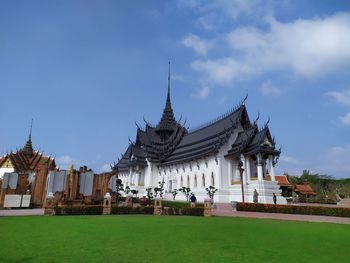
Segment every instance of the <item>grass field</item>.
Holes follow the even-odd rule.
[[[170,216],[166,217],[146,216],[69,216],[63,217],[41,216],[33,217],[14,217],[0,218],[0,262],[149,262],[177,262],[181,263],[194,262],[258,262],[262,263],[271,262],[350,262],[350,226],[344,225],[251,219],[214,217],[209,218],[199,217],[182,217]]]

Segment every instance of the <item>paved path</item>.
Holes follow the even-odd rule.
[[[274,213],[250,212],[246,212],[242,211],[236,212],[232,211],[232,206],[229,204],[218,203],[220,204],[216,204],[216,209],[213,209],[213,215],[218,216],[238,217],[249,218],[275,219],[282,220],[302,221],[313,222],[322,222],[331,223],[346,224],[350,224],[350,218],[340,217],[323,216],[307,215],[284,214]]]
[[[44,209],[13,209],[11,210],[0,210],[0,216],[21,216],[38,215],[44,215]]]
[[[350,207],[350,199],[348,198],[346,199],[342,199],[338,204],[338,206],[345,207]]]

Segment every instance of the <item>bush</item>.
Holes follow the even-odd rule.
[[[333,216],[340,217],[350,217],[350,208],[323,207],[311,206],[282,205],[262,204],[248,203],[237,203],[237,211],[263,212],[274,213],[298,214],[311,215]]]
[[[131,208],[126,206],[113,206],[111,210],[111,214],[153,214],[154,212],[154,208],[153,206],[143,207],[140,206],[140,207]]]
[[[168,207],[180,209],[185,209],[190,208],[190,204],[189,202],[173,201],[166,200],[162,200],[162,206],[164,207]],[[197,203],[196,206],[196,208],[204,208],[204,205],[200,203]]]
[[[54,208],[55,214],[56,215],[101,215],[103,211],[103,206],[101,205],[78,206],[73,206],[69,205],[70,206],[62,206],[56,207]]]
[[[163,200],[162,202],[163,208],[163,215],[177,215],[196,216],[203,216],[204,214],[204,205],[202,204],[196,204],[196,205],[195,209],[190,207],[190,203],[186,202],[172,201]]]
[[[197,208],[192,208],[182,209],[181,212],[182,215],[191,216],[204,216],[204,208],[196,207]]]

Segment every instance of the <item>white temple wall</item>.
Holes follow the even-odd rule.
[[[130,188],[138,189],[141,196],[146,194],[145,189],[149,187],[158,187],[158,182],[165,180],[164,188],[165,192],[164,197],[167,199],[172,199],[171,191],[183,187],[188,187],[195,193],[197,200],[201,202],[208,197],[205,188],[214,185],[218,190],[214,197],[214,202],[219,202],[242,201],[242,195],[238,165],[241,159],[226,158],[225,156],[242,129],[241,126],[235,133],[231,135],[227,143],[219,149],[219,153],[192,161],[166,166],[158,166],[149,162],[147,167],[142,171],[137,174],[131,171],[130,174],[122,173],[122,178],[124,185],[130,185],[137,177],[140,183]],[[247,172],[250,170],[251,177],[257,177],[257,167],[255,163],[252,159],[248,162],[245,157],[243,164],[245,169],[244,173],[244,190],[246,202],[253,202],[253,190],[258,188],[259,194],[259,202],[268,203],[272,203],[272,193],[275,192],[278,198],[278,203],[286,203],[285,199],[280,195],[280,191],[277,182],[263,181],[249,181]],[[185,194],[180,193],[176,196],[176,200],[186,200]],[[144,185],[140,178],[144,178]],[[249,162],[249,168],[247,167]]]
[[[0,179],[2,179],[5,173],[10,173],[15,172],[14,168],[0,168]]]

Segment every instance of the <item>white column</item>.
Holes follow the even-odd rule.
[[[227,184],[231,185],[233,180],[232,173],[232,161],[229,157],[228,162],[228,181],[229,183]]]
[[[235,182],[239,182],[240,180],[240,172],[239,167],[240,169],[239,164],[239,160],[237,160],[237,161],[234,165],[235,169],[234,170],[234,180]]]
[[[258,179],[259,181],[263,181],[263,162],[262,157],[259,153],[257,156],[258,157],[257,160],[257,167]]]
[[[247,180],[246,171],[246,160],[243,154],[241,156],[241,161],[243,165],[242,168],[244,169],[242,177],[243,181],[243,184],[246,184]]]
[[[135,181],[135,186],[139,186],[140,177],[140,173],[138,171],[136,174],[136,181],[135,179],[136,183]]]
[[[270,169],[269,167],[270,171],[271,181],[275,181],[275,171],[274,164],[273,162],[274,158],[271,154],[269,157],[269,163]]]
[[[214,176],[215,184],[216,184],[216,188],[221,189],[221,181],[222,169],[221,165],[222,167],[222,161],[221,157],[218,157],[217,172]]]
[[[247,157],[246,160],[246,170],[247,168],[246,172],[247,180],[250,181],[251,179],[251,172],[250,161],[250,157]]]

